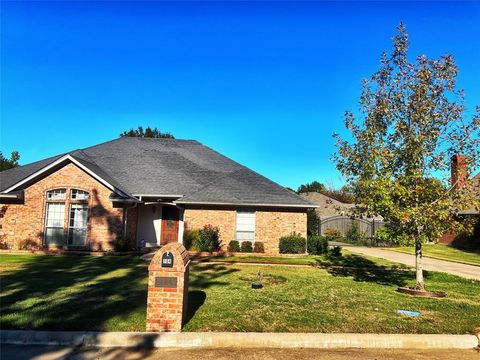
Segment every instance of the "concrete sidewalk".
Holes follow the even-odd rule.
[[[424,270],[443,272],[463,277],[469,279],[480,280],[480,267],[478,266],[470,265],[424,257],[422,260]],[[415,256],[413,255],[396,252],[379,248],[357,246],[355,245],[344,243],[336,242],[331,245],[339,245],[351,252],[368,256],[384,259],[414,267],[415,267]]]

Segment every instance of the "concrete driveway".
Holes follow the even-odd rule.
[[[425,270],[443,272],[459,276],[470,279],[480,280],[480,267],[478,266],[464,264],[430,258],[423,257],[423,267]],[[331,245],[339,245],[351,252],[368,256],[385,259],[394,262],[404,264],[408,266],[415,267],[415,257],[416,256],[378,248],[358,246],[350,244],[338,242],[332,242]]]

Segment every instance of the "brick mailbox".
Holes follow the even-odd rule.
[[[189,274],[189,265],[190,261],[188,252],[182,244],[178,243],[169,243],[161,248],[154,256],[149,265],[146,331],[171,332],[180,332],[186,315],[188,294]]]

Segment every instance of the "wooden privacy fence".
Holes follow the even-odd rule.
[[[374,238],[378,230],[387,224],[383,221],[372,219],[354,218],[346,216],[334,216],[329,218],[319,219],[318,230],[318,235],[324,236],[324,235],[328,234],[328,229],[335,230],[339,232],[341,237],[345,237],[350,229],[356,226],[358,228],[362,238]]]

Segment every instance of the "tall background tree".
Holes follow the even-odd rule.
[[[464,92],[456,89],[457,67],[451,55],[445,55],[438,59],[429,59],[426,55],[418,56],[414,62],[409,62],[407,55],[409,45],[408,36],[404,25],[400,23],[393,41],[393,50],[391,54],[382,53],[380,69],[363,82],[359,116],[349,111],[345,113],[345,124],[352,136],[347,141],[334,133],[337,143],[337,153],[333,156],[338,168],[352,185],[355,198],[359,211],[382,215],[401,239],[415,246],[416,264],[416,290],[425,290],[422,266],[422,244],[428,241],[435,241],[446,231],[463,225],[456,220],[455,214],[458,209],[471,207],[475,203],[480,206],[468,183],[464,186],[451,185],[448,173],[451,156],[461,154],[467,156],[469,169],[477,168],[480,154],[480,107],[468,121],[465,115]]]
[[[20,158],[19,152],[14,150],[11,154],[10,158],[5,158],[3,154],[0,150],[0,171],[2,171],[19,166],[18,162]]]
[[[133,128],[120,134],[120,137],[132,137],[155,138],[161,138],[174,139],[174,137],[171,133],[167,132],[163,132],[159,131],[156,127],[152,129],[152,128],[148,126],[144,130],[143,127],[139,126],[137,129],[133,129]]]

